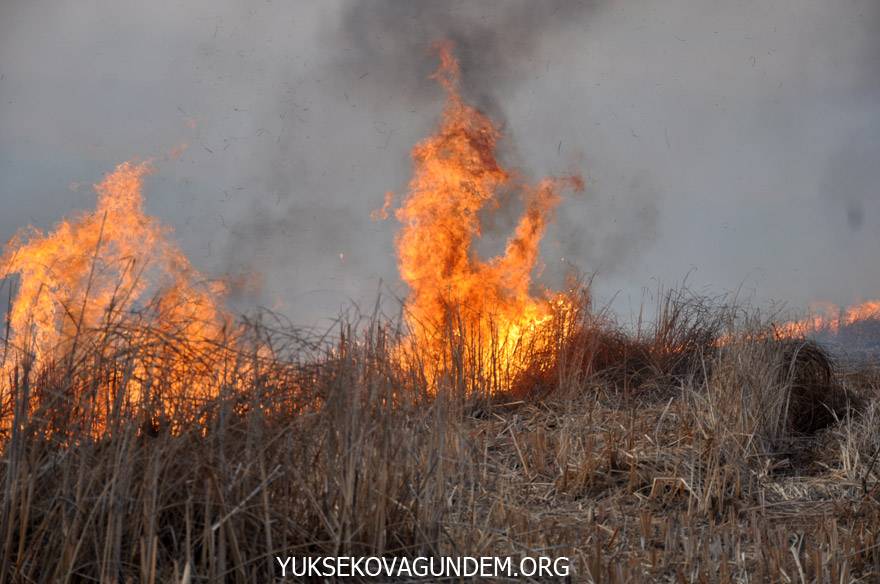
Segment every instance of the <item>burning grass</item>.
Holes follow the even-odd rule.
[[[411,287],[401,323],[377,316],[342,322],[322,336],[299,330],[269,312],[236,322],[222,308],[222,288],[206,283],[169,239],[167,229],[143,213],[140,187],[147,166],[124,164],[97,186],[97,209],[60,224],[51,234],[28,232],[13,240],[2,257],[3,275],[19,274],[19,290],[11,307],[0,366],[0,582],[245,582],[274,580],[276,555],[569,556],[579,580],[598,582],[854,582],[880,579],[880,482],[877,372],[839,367],[821,345],[805,339],[800,321],[776,327],[737,308],[675,292],[664,295],[652,323],[626,328],[592,306],[588,287],[537,294],[531,281],[541,238],[563,187],[581,188],[579,177],[516,184],[494,155],[500,132],[484,114],[464,103],[458,92],[458,64],[445,44],[436,78],[448,94],[439,129],[413,151],[414,177],[396,215],[403,225],[396,243],[402,279]],[[496,206],[499,188],[522,191],[523,212],[502,256],[483,261],[472,251],[482,210]],[[824,327],[835,332],[857,325],[858,310]]]
[[[734,311],[671,294],[655,323],[628,334],[590,308],[587,294],[572,295],[565,325],[542,331],[558,350],[550,360],[544,342],[522,357],[533,362],[503,390],[481,360],[465,358],[473,341],[451,334],[447,353],[461,358],[435,363],[437,382],[426,380],[422,360],[399,358],[404,329],[376,316],[338,325],[328,336],[307,335],[268,314],[238,326],[228,345],[188,356],[195,366],[176,370],[174,384],[207,383],[201,368],[213,371],[206,396],[180,396],[172,407],[154,399],[168,379],[149,378],[151,392],[125,396],[125,376],[135,362],[182,358],[158,350],[144,330],[127,338],[125,356],[94,354],[106,330],[83,330],[78,355],[39,364],[17,363],[4,383],[15,420],[3,446],[0,581],[267,581],[278,575],[272,559],[275,554],[510,555],[568,555],[575,559],[578,580],[611,582],[696,581],[869,581],[880,576],[880,467],[876,464],[879,375],[839,370],[820,346],[806,341],[773,341],[754,323],[739,323],[738,335],[723,331]],[[147,325],[134,314],[119,321],[119,330],[136,331]],[[98,405],[110,395],[118,409]]]

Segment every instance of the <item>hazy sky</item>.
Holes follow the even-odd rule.
[[[67,213],[93,206],[91,186],[120,161],[156,157],[158,170],[146,181],[147,210],[167,223],[195,265],[211,275],[260,274],[261,289],[239,299],[238,306],[262,304],[282,309],[301,324],[335,315],[349,301],[371,304],[383,280],[386,293],[405,293],[397,277],[393,244],[396,222],[371,222],[370,211],[381,205],[385,191],[405,192],[411,147],[432,129],[442,106],[442,93],[427,77],[435,64],[428,49],[437,38],[450,37],[460,46],[466,93],[504,126],[503,160],[532,178],[579,171],[588,179],[586,193],[565,200],[544,244],[543,282],[559,285],[569,264],[596,274],[597,293],[623,311],[639,302],[642,288],[677,282],[690,271],[690,285],[705,292],[725,292],[744,285],[745,293],[802,306],[815,299],[847,303],[880,295],[880,70],[880,3],[875,0],[718,0],[425,2],[383,0],[290,2],[254,1],[3,0],[0,4],[0,240],[29,223],[46,229]],[[502,238],[512,215],[501,213],[489,233]],[[166,154],[184,142],[189,146],[176,160]]]

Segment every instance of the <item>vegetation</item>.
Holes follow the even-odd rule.
[[[67,355],[40,364],[19,358],[2,382],[4,433],[0,475],[0,582],[254,582],[279,578],[275,555],[543,555],[572,557],[578,582],[866,582],[880,578],[880,371],[837,367],[819,344],[797,339],[778,340],[758,317],[679,294],[666,295],[654,323],[626,332],[589,306],[587,294],[580,291],[544,331],[553,341],[516,349],[526,366],[512,372],[487,371],[479,341],[450,325],[444,355],[428,355],[405,343],[404,331],[380,315],[342,320],[324,337],[308,336],[267,313],[238,327],[225,346],[196,346],[161,333],[165,343],[188,351],[165,352],[138,315],[114,313],[115,326],[79,332]],[[424,373],[427,357],[438,374],[429,385]]]

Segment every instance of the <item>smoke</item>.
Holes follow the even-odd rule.
[[[537,58],[541,46],[571,24],[593,18],[604,4],[604,0],[515,0],[484,2],[415,0],[403,2],[395,0],[362,0],[345,4],[336,33],[330,37],[337,53],[333,63],[339,73],[356,76],[377,92],[404,96],[410,102],[436,99],[437,91],[424,80],[436,67],[436,58],[430,47],[439,40],[452,40],[462,69],[463,87],[466,95],[485,110],[493,110],[501,99],[524,81],[541,70]]]
[[[761,295],[803,305],[816,299],[844,303],[880,295],[880,274],[873,268],[880,243],[880,4],[875,0],[647,0],[643,2],[338,0],[298,3],[215,0],[174,1],[96,0],[86,5],[45,0],[11,0],[0,3],[0,241],[28,223],[47,228],[66,214],[95,204],[89,186],[124,159],[156,157],[158,169],[145,184],[146,211],[176,228],[174,236],[197,268],[212,275],[262,273],[260,293],[246,293],[241,303],[280,305],[300,323],[331,316],[351,299],[369,304],[381,282],[402,296],[393,253],[397,222],[369,220],[389,190],[402,195],[410,175],[409,149],[430,132],[442,109],[443,92],[428,77],[437,65],[430,44],[443,37],[455,41],[462,66],[464,96],[502,124],[505,165],[521,169],[524,178],[584,173],[587,194],[564,199],[543,244],[544,282],[558,284],[567,265],[598,272],[599,295],[635,298],[654,278],[673,283],[691,270],[690,284],[713,291],[736,289],[745,281]],[[492,233],[508,234],[514,211],[493,216]],[[164,153],[183,143],[190,144],[179,158],[164,160]]]
[[[347,3],[336,27],[331,26],[327,44],[334,47],[324,71],[339,84],[356,86],[358,94],[376,96],[385,107],[401,110],[413,108],[435,119],[438,102],[444,94],[428,78],[438,65],[434,43],[450,39],[461,66],[462,92],[466,99],[491,116],[503,129],[506,139],[499,144],[504,164],[534,176],[544,173],[569,174],[590,174],[587,196],[568,201],[567,208],[582,211],[573,217],[564,214],[555,224],[546,243],[542,276],[545,284],[560,286],[573,266],[610,273],[625,267],[627,260],[654,239],[658,206],[648,170],[635,166],[625,183],[626,194],[611,181],[606,181],[607,172],[585,168],[583,158],[560,154],[564,134],[556,135],[531,126],[527,133],[518,132],[520,125],[507,119],[517,92],[533,81],[539,83],[558,53],[575,46],[560,47],[557,39],[600,19],[608,3],[604,0],[512,0],[487,2],[414,0],[410,2],[367,0]],[[476,247],[484,257],[500,253],[521,212],[515,189],[498,192],[499,206],[482,214],[483,236]],[[588,201],[612,220],[592,223],[585,229],[582,214]],[[536,165],[520,148],[523,142],[532,142],[556,157],[550,161],[544,152]]]
[[[856,49],[851,60],[837,64],[842,70],[841,83],[854,114],[868,108],[869,114],[853,120],[828,161],[822,186],[824,197],[831,207],[830,214],[833,223],[840,223],[842,219],[851,232],[857,232],[869,224],[876,225],[880,218],[880,185],[875,167],[880,159],[880,116],[873,110],[880,101],[880,34],[880,4],[875,2],[861,8],[857,13],[861,24],[852,32]]]
[[[823,186],[825,197],[831,205],[830,220],[835,223],[844,220],[847,227],[854,232],[863,228],[866,223],[874,223],[874,214],[880,211],[880,186],[872,179],[872,168],[880,158],[880,124],[873,124],[852,132],[830,159],[826,176]]]
[[[530,169],[519,150],[513,129],[505,123],[505,105],[512,93],[545,66],[536,59],[543,46],[571,24],[596,16],[605,2],[598,0],[554,0],[538,3],[522,0],[477,3],[465,1],[444,2],[379,0],[344,3],[337,19],[327,19],[319,34],[323,58],[317,60],[310,74],[321,79],[328,92],[343,95],[346,108],[365,105],[377,118],[371,128],[385,140],[382,150],[369,158],[397,161],[398,170],[393,174],[358,177],[361,184],[374,184],[372,204],[378,207],[380,194],[389,189],[404,191],[410,170],[406,156],[413,144],[434,130],[444,93],[430,77],[438,66],[436,42],[451,40],[461,67],[462,94],[504,127],[507,138],[500,145],[503,161],[518,170],[582,172],[568,161],[558,167]],[[338,253],[348,254],[348,267],[370,263],[358,242],[370,238],[363,228],[367,215],[360,206],[360,216],[349,207],[328,208],[326,202],[304,204],[293,202],[287,210],[269,213],[257,207],[237,221],[237,233],[227,248],[228,270],[266,256],[266,248],[290,248],[291,233],[313,233],[315,238],[298,245],[295,252],[274,263],[292,271],[306,273],[294,265],[305,261],[313,272],[340,279]],[[501,205],[484,215],[483,236],[478,249],[487,256],[501,251],[519,216],[520,202],[511,189],[498,193]],[[289,174],[276,172],[282,161],[274,160],[269,187],[283,197],[290,185],[285,179]],[[549,284],[562,284],[565,272],[552,263],[545,275]],[[620,236],[610,255],[625,256],[634,240]],[[580,238],[578,225],[563,232],[557,229],[556,239],[570,241]],[[384,240],[384,257],[394,257],[390,236]],[[379,226],[387,232],[396,232],[398,225],[392,220]],[[405,129],[396,127],[408,112],[413,119]],[[396,133],[407,138],[396,141],[397,149],[387,149]],[[394,282],[398,276],[391,272],[385,279]],[[598,188],[593,187],[591,196],[598,199]],[[395,295],[406,294],[404,289],[396,289]],[[307,258],[324,258],[319,264]]]

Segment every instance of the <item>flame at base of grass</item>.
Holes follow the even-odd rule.
[[[880,321],[880,300],[870,300],[844,308],[830,303],[814,303],[811,309],[811,314],[805,318],[789,321],[774,325],[774,331],[778,338],[801,338],[823,333],[837,335],[845,328],[862,322],[873,321]]]
[[[107,416],[137,402],[152,401],[156,409],[171,408],[175,398],[211,397],[214,372],[202,357],[220,346],[230,319],[219,303],[224,291],[222,284],[206,282],[169,238],[169,229],[144,213],[142,194],[143,178],[151,169],[150,164],[125,162],[96,186],[97,209],[62,222],[48,235],[32,228],[21,232],[9,242],[0,260],[0,276],[18,275],[18,287],[8,315],[9,334],[2,352],[2,379],[0,383],[0,407],[11,401],[10,393],[23,382],[20,377],[51,363],[65,363],[60,369],[68,373],[66,403],[76,403],[76,391],[91,391],[98,397],[108,394],[92,414]],[[103,386],[87,388],[77,386],[77,370],[84,364],[105,369]],[[43,398],[37,383],[28,402],[34,407]]]
[[[424,355],[426,375],[432,379],[438,370],[463,357],[456,347],[467,343],[469,358],[481,361],[485,370],[508,371],[517,367],[516,355],[525,346],[538,342],[538,331],[553,318],[553,303],[565,303],[564,296],[533,297],[530,292],[531,274],[537,262],[541,238],[560,200],[559,191],[566,187],[582,190],[583,182],[579,176],[543,180],[534,186],[522,186],[524,210],[503,254],[486,261],[479,259],[471,246],[481,236],[480,211],[499,207],[498,192],[512,183],[511,175],[496,159],[496,146],[501,134],[488,117],[464,102],[458,91],[459,67],[448,43],[439,45],[441,64],[434,77],[446,90],[447,99],[438,131],[417,145],[412,152],[414,171],[408,194],[395,215],[403,225],[396,239],[400,274],[411,290],[405,306],[412,342]]]

